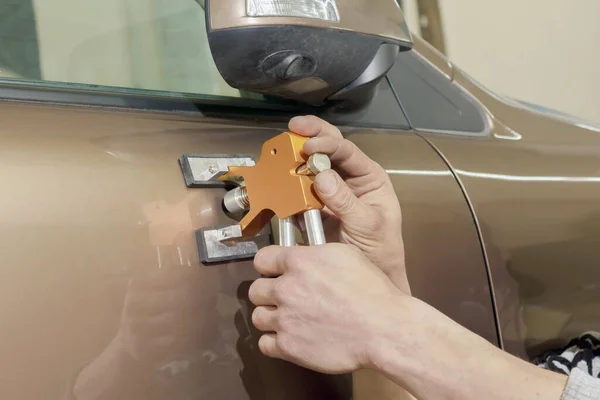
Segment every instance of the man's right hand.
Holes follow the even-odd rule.
[[[306,154],[323,153],[330,156],[334,169],[317,174],[315,185],[320,198],[326,207],[323,213],[325,227],[330,240],[353,245],[365,253],[369,260],[377,266],[405,293],[410,294],[410,289],[406,275],[404,249],[401,226],[402,218],[400,206],[390,179],[382,167],[363,153],[355,144],[343,138],[339,129],[323,120],[313,116],[294,117],[289,124],[289,128],[292,132],[312,138],[303,146]]]

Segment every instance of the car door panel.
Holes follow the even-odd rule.
[[[7,398],[182,399],[200,398],[257,399],[348,399],[353,391],[349,376],[327,377],[261,356],[255,344],[259,335],[251,325],[247,286],[257,276],[249,261],[216,266],[200,266],[192,232],[203,226],[232,223],[221,211],[222,189],[186,189],[177,159],[184,153],[248,153],[258,155],[262,142],[285,129],[285,124],[221,119],[190,115],[61,106],[46,106],[6,102],[0,104],[0,116],[5,123],[0,128],[0,181],[4,187],[0,202],[0,318],[3,328],[0,344],[3,377],[0,395]],[[345,134],[388,170],[403,206],[409,274],[415,294],[496,344],[496,335],[483,258],[470,210],[453,176],[434,150],[413,132],[346,127]]]
[[[597,266],[598,232],[598,216],[600,212],[600,129],[575,118],[568,119],[562,114],[550,115],[493,94],[459,70],[455,75],[457,82],[476,97],[489,116],[491,124],[488,138],[472,139],[458,136],[427,134],[426,138],[445,156],[464,188],[476,215],[489,262],[504,348],[511,353],[530,359],[549,349],[557,347],[589,330],[600,330],[600,309],[598,305],[600,277]]]
[[[446,165],[425,141],[415,134],[396,131],[363,132],[352,130],[345,134],[373,159],[383,166],[391,177],[403,210],[404,220],[403,230],[406,247],[408,273],[413,293],[492,342],[497,343],[488,285],[481,248],[470,210],[460,189]]]

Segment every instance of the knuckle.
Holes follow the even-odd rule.
[[[371,174],[373,186],[376,188],[383,188],[385,187],[394,189],[390,178],[386,170],[379,164],[372,160],[371,161]]]
[[[339,138],[340,146],[345,147],[346,150],[354,151],[354,147],[356,147],[354,143],[348,139],[344,138]]]
[[[284,258],[284,262],[288,270],[292,271],[298,269],[300,265],[301,261],[301,257],[298,253],[298,252],[295,248],[291,248],[285,255]]]
[[[332,147],[331,156],[331,160],[339,167],[343,167],[346,162],[351,158],[355,150],[353,148],[354,144],[348,140],[341,137],[331,138],[331,149]]]
[[[281,333],[283,334],[278,334],[278,347],[282,356],[285,358],[289,358],[293,356],[294,352],[294,345],[293,340],[290,336],[285,333]]]
[[[272,338],[268,335],[262,335],[259,340],[258,345],[261,352],[265,355],[270,356],[272,357],[276,355],[272,344],[273,342]]]
[[[384,167],[380,164],[374,160],[369,158],[370,161],[373,169],[373,172],[378,176],[383,178],[387,178],[389,177]]]
[[[323,119],[313,115],[311,116],[314,120],[315,124],[318,124],[320,129],[320,133],[324,133],[332,137],[342,137],[342,135],[339,129],[334,125]]]
[[[263,248],[258,251],[255,256],[253,262],[254,266],[257,270],[261,270],[264,269],[264,266],[267,259],[266,255],[267,249],[268,248]]]
[[[338,145],[340,149],[344,154],[344,158],[349,160],[355,157],[357,153],[358,149],[358,147],[354,143],[347,139],[342,139]]]
[[[348,213],[354,209],[356,202],[356,198],[350,190],[344,190],[337,200],[337,207],[339,212],[343,214]]]
[[[256,327],[260,326],[260,325],[262,321],[262,315],[261,317],[262,309],[259,307],[255,309],[252,314],[252,322]]]
[[[264,295],[266,281],[263,277],[254,281],[251,285],[248,291],[248,298],[253,304],[258,305]]]
[[[275,284],[274,288],[273,289],[273,296],[275,300],[279,303],[281,303],[285,301],[287,297],[289,291],[288,290],[288,283],[283,279],[279,279]]]
[[[342,139],[334,137],[323,137],[318,140],[320,140],[318,152],[324,153],[333,158],[335,155],[336,151],[338,151],[340,143]]]
[[[248,297],[250,301],[254,304],[256,304],[257,298],[257,282],[259,281],[254,281],[256,282],[253,282],[248,291]]]
[[[284,311],[280,313],[278,320],[278,325],[280,328],[282,332],[289,332],[293,330],[296,324],[296,321],[292,314],[288,312]]]
[[[278,282],[275,286],[273,290],[273,296],[276,301],[278,305],[284,304],[290,306],[292,306],[303,303],[302,302],[305,297],[305,291],[302,286],[304,283],[296,281],[303,275],[299,273],[293,281],[289,280],[282,280]]]

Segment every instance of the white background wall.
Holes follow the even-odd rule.
[[[502,1],[484,0],[440,0],[440,4],[448,55],[452,62],[489,88],[500,93],[563,111],[600,123],[600,0],[506,0]],[[405,7],[411,27],[417,27],[415,0],[405,0]]]

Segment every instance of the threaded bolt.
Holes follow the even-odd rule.
[[[238,191],[237,190],[237,194],[240,204],[245,208],[249,208],[250,204],[247,187],[240,187]]]
[[[230,191],[224,196],[223,204],[226,210],[233,214],[236,214],[240,212],[247,211],[250,207],[250,203],[248,193],[248,189],[245,187],[239,187]]]

